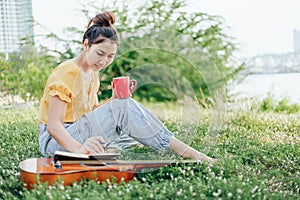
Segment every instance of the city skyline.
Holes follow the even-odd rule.
[[[20,0],[16,1],[4,0],[0,0],[0,25],[1,29],[0,34],[0,52],[5,53],[14,53],[20,51],[20,43],[22,38],[29,37],[33,35],[32,8],[32,4],[31,0]]]
[[[293,34],[294,42],[293,40],[294,44],[293,44],[294,46],[294,52],[300,53],[300,30],[295,29],[293,30]]]

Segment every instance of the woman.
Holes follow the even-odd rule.
[[[101,105],[98,105],[97,95],[97,91],[99,87],[99,81],[98,72],[112,63],[116,54],[119,40],[117,32],[112,25],[115,23],[115,16],[110,12],[105,12],[95,16],[89,23],[88,28],[84,34],[83,39],[83,51],[75,58],[62,63],[54,69],[47,82],[41,101],[39,119],[39,133],[40,150],[43,155],[48,155],[52,156],[56,150],[63,150],[78,153],[91,154],[104,152],[108,147],[125,148],[139,142],[158,150],[168,147],[180,156],[211,162],[215,162],[216,160],[205,155],[188,146],[174,137],[172,133],[167,130],[160,121],[141,105],[131,98],[119,99],[113,97]]]

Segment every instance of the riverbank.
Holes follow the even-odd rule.
[[[298,85],[300,78],[300,73],[277,73],[275,74],[255,74],[244,77],[244,81],[237,83],[233,83],[229,90],[231,95],[235,95],[235,99],[248,98],[256,98],[261,99],[265,98],[269,95],[273,96],[277,100],[284,98],[288,98],[291,102],[300,104],[300,90]]]

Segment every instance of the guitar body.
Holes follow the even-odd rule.
[[[172,160],[134,160],[130,161],[118,160],[105,160],[97,161],[93,163],[87,163],[83,162],[79,163],[77,161],[73,163],[66,161],[62,161],[63,164],[59,165],[59,167],[53,164],[53,159],[49,158],[31,158],[21,162],[19,166],[20,170],[20,179],[25,185],[29,189],[33,189],[35,184],[46,182],[50,185],[61,179],[64,186],[70,185],[75,182],[79,182],[83,178],[90,179],[102,182],[114,179],[117,183],[123,181],[127,182],[133,179],[135,174],[136,173],[143,169],[150,168],[157,168],[170,165],[187,164],[199,164],[199,161],[184,160],[180,162]]]
[[[50,185],[61,179],[64,186],[70,185],[75,182],[79,182],[83,178],[90,179],[102,182],[114,179],[118,182],[125,181],[131,181],[134,177],[134,172],[133,165],[123,165],[99,166],[83,166],[80,164],[70,164],[62,165],[62,169],[55,169],[51,158],[33,158],[22,161],[20,164],[20,180],[25,183],[25,185],[28,189],[32,189],[35,184],[46,182]]]

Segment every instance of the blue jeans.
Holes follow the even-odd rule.
[[[80,119],[73,123],[65,123],[64,125],[69,134],[77,141],[82,144],[89,138],[95,136],[102,136],[106,142],[107,146],[106,148],[117,148],[121,150],[140,143],[158,150],[169,147],[170,141],[173,135],[166,127],[143,106],[131,98],[125,99],[114,99],[104,104],[86,115],[83,115]],[[47,124],[39,124],[39,135],[40,151],[44,156],[48,155],[52,156],[56,150],[67,151],[54,140],[47,131]]]

